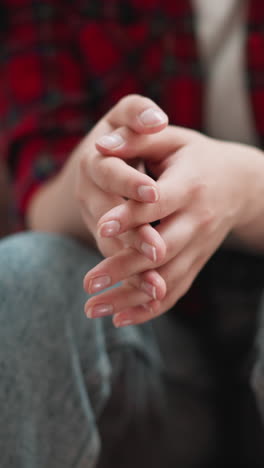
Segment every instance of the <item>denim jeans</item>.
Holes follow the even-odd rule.
[[[0,468],[116,468],[164,467],[168,468],[221,467],[233,462],[234,466],[264,467],[262,411],[264,415],[264,328],[260,322],[256,349],[254,345],[259,299],[253,295],[253,305],[247,304],[248,313],[241,309],[233,314],[232,301],[237,304],[237,296],[230,297],[230,308],[222,313],[212,303],[212,309],[199,316],[187,316],[176,309],[147,324],[115,329],[110,318],[87,320],[82,310],[87,297],[82,287],[82,280],[86,272],[102,259],[97,252],[72,239],[57,235],[29,232],[7,237],[0,242],[0,396],[1,412],[0,435]],[[217,297],[217,289],[212,291]]]

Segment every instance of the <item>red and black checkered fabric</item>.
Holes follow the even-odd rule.
[[[59,170],[78,141],[107,110],[121,97],[129,93],[140,93],[154,99],[168,114],[172,123],[201,130],[203,125],[202,118],[203,75],[197,54],[192,11],[188,0],[74,0],[48,0],[44,2],[37,0],[3,0],[0,4],[0,151],[7,159],[14,183],[14,188],[19,217],[23,218],[28,201],[36,189]],[[248,58],[249,84],[257,128],[264,143],[264,6],[262,0],[252,0],[249,13]]]
[[[247,45],[248,77],[248,87],[251,98],[252,106],[255,119],[256,128],[259,136],[261,147],[264,148],[264,2],[261,0],[252,0],[249,2],[248,27]]]
[[[104,113],[123,96],[129,93],[140,93],[151,97],[167,111],[172,122],[189,127],[199,128],[201,124],[201,72],[197,59],[191,10],[186,0],[130,0],[85,1],[51,0],[43,2],[31,0],[5,0],[0,3],[0,124],[1,153],[6,154],[13,177],[19,215],[23,217],[29,199],[42,182],[56,173],[79,140]]]

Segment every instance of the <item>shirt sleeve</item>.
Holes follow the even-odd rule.
[[[75,146],[92,125],[86,110],[86,97],[83,91],[85,87],[82,65],[75,52],[71,29],[62,19],[58,1],[55,9],[54,2],[30,2],[26,0],[1,1],[0,13],[0,153],[6,160],[10,172],[15,210],[23,228],[25,214],[30,199],[42,184],[58,172]]]

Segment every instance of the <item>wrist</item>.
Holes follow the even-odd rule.
[[[33,230],[69,235],[82,240],[90,244],[94,242],[92,234],[89,231],[82,218],[78,201],[76,199],[74,193],[75,161],[70,159],[59,174],[45,183],[35,194],[29,204],[26,217],[29,228]]]

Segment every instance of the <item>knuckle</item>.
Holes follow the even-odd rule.
[[[157,262],[155,262],[159,265],[163,264],[166,258],[168,250],[168,246],[166,245],[164,241],[159,244],[159,248],[157,250]]]
[[[190,263],[188,258],[182,258],[182,259],[178,261],[178,265],[177,270],[178,275],[176,275],[180,278],[184,276],[186,276],[185,275],[189,269]]]
[[[189,290],[192,284],[192,282],[189,278],[185,280],[179,288],[178,293],[178,299],[182,298]]]
[[[92,218],[97,222],[100,217],[100,215],[101,211],[96,203],[94,203],[87,206],[87,210],[88,210]]]
[[[145,107],[150,107],[155,105],[155,103],[149,98],[140,94],[134,93],[127,95],[123,97],[118,101],[117,106],[121,105],[123,107],[128,107],[140,105]]]
[[[152,313],[153,317],[156,317],[160,315],[161,313],[161,306],[159,302],[155,302],[151,304]]]
[[[143,98],[143,96],[139,94],[135,93],[131,93],[123,97],[119,100],[118,104],[126,106],[129,105],[134,104],[138,100]]]
[[[126,172],[123,176],[121,181],[120,181],[122,184],[122,190],[124,194],[125,195],[126,195],[133,198],[136,193],[137,195],[137,181],[133,181],[131,174]]]
[[[74,188],[73,195],[75,200],[80,203],[83,202],[84,198],[83,195],[83,191],[81,189],[80,184],[76,184]]]
[[[169,277],[166,282],[168,291],[173,291],[174,295],[177,294],[178,289],[179,287],[178,285],[182,284],[183,280],[187,275],[190,267],[190,263],[188,259],[179,259],[173,270],[173,278]]]
[[[170,213],[169,212],[170,203],[169,196],[165,196],[153,206],[153,213],[156,213],[155,220],[153,221],[160,220],[161,220]]]
[[[160,301],[165,299],[167,292],[167,287],[165,283],[163,284],[159,284],[159,286],[157,288],[157,299]]]
[[[215,210],[209,207],[208,207],[204,209],[200,217],[199,223],[201,228],[206,228],[212,225],[214,222],[216,218],[216,215]]]
[[[98,163],[95,176],[99,184],[103,187],[104,191],[108,191],[113,187],[114,175],[113,166],[112,164],[113,158],[108,158],[106,159],[101,159]]]
[[[87,159],[86,154],[82,152],[79,157],[79,173],[81,174],[86,173],[87,167]]]
[[[85,224],[93,236],[96,241],[96,231],[95,233],[93,227],[94,223],[94,220],[90,213],[85,209],[82,206],[80,211],[82,218]]]
[[[196,176],[190,181],[189,192],[196,198],[198,198],[205,194],[205,193],[207,190],[207,184],[203,181],[202,181],[200,177]]]
[[[105,186],[107,185],[109,180],[111,179],[111,174],[108,172],[111,171],[111,164],[109,167],[109,160],[107,159],[102,159],[99,163],[97,169],[97,175],[99,179],[99,180],[103,181]]]
[[[84,201],[84,194],[82,178],[80,171],[77,175],[75,183],[73,189],[73,195],[74,199],[81,203],[82,202]]]

